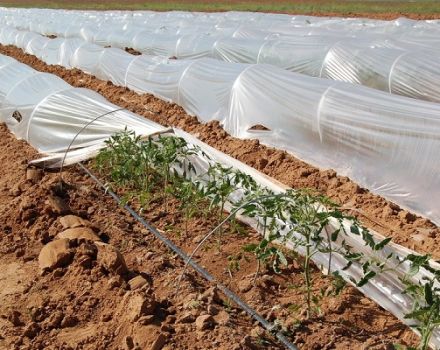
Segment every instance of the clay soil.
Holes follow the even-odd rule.
[[[69,70],[59,66],[51,66],[13,46],[0,46],[0,53],[8,55],[40,71],[48,72],[57,75],[73,86],[78,87],[84,87],[97,91],[113,103],[124,108],[166,126],[178,127],[196,136],[201,140],[289,186],[295,188],[313,188],[326,195],[344,207],[347,212],[357,217],[368,227],[387,237],[392,237],[394,242],[423,253],[431,254],[436,259],[440,259],[440,229],[430,221],[426,219],[402,209],[397,205],[364,189],[346,177],[338,176],[335,171],[318,169],[304,162],[285,152],[262,145],[256,140],[242,140],[229,136],[217,122],[202,124],[194,117],[189,115],[178,105],[165,102],[148,94],[140,95],[123,87],[115,86],[110,82],[100,80],[77,69]]]
[[[26,142],[17,141],[3,124],[0,128],[0,253],[0,349],[282,349],[279,345],[243,312],[206,282],[190,271],[176,294],[176,281],[184,264],[96,186],[88,176],[75,167],[65,170],[62,177],[65,182],[61,188],[59,173],[27,169],[27,163],[38,155]],[[390,349],[394,343],[414,345],[417,340],[413,332],[352,287],[347,287],[338,295],[325,297],[319,304],[320,312],[309,320],[304,320],[304,294],[301,269],[290,256],[289,263],[279,276],[265,269],[254,285],[255,260],[242,252],[243,245],[258,242],[258,234],[245,227],[238,231],[229,227],[224,234],[227,238],[219,244],[215,238],[195,257],[200,264],[235,291],[267,319],[279,322],[292,340],[302,349]],[[148,208],[146,218],[185,251],[191,251],[204,234],[214,225],[213,219],[197,216],[192,219],[186,234],[176,200],[167,201],[167,210],[159,199]],[[315,269],[313,276],[316,295],[330,287],[331,281]],[[59,233],[74,228],[75,235],[63,239]],[[96,239],[82,238],[85,232]]]

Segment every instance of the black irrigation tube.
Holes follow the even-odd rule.
[[[216,287],[248,314],[257,321],[268,331],[272,333],[276,330],[276,326],[265,319],[252,308],[235,293],[220,283],[207,271],[193,260],[170,240],[160,233],[157,229],[144,219],[133,209],[128,205],[126,204],[122,207],[129,212],[134,218],[146,228],[158,239],[181,258],[205,279],[209,282],[215,283]],[[78,163],[82,170],[86,173],[120,205],[121,205],[122,201],[120,197],[106,186],[87,168],[82,163]],[[297,350],[299,349],[286,338],[281,332],[277,331],[274,336],[289,350]]]

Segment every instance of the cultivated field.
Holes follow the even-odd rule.
[[[407,1],[391,0],[379,1],[369,0],[365,1],[353,0],[334,1],[330,0],[297,0],[291,1],[283,0],[277,1],[255,0],[239,0],[225,1],[219,0],[209,1],[173,0],[155,1],[130,0],[119,2],[110,0],[106,1],[91,1],[81,0],[73,2],[69,0],[52,1],[46,0],[35,1],[25,0],[18,0],[14,1],[5,1],[0,5],[11,7],[33,7],[67,9],[116,10],[140,10],[171,11],[175,10],[188,11],[249,11],[315,15],[324,16],[340,16],[363,17],[386,19],[393,19],[402,16],[418,19],[431,19],[440,17],[440,4],[435,0],[425,0]]]
[[[0,13],[0,196],[0,349],[417,349],[440,348],[440,299],[439,192],[440,94],[436,21],[384,21],[308,18],[251,14],[136,13],[43,11],[1,8]],[[406,15],[415,19],[435,18],[440,9],[436,2],[279,1],[201,2],[36,2],[16,1],[2,6],[90,9],[175,10],[214,11],[233,10],[322,15],[344,15],[390,19]]]

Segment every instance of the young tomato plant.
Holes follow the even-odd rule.
[[[210,200],[210,208],[219,207],[219,217],[218,222],[222,222],[226,202],[231,200],[231,195],[239,189],[247,193],[256,188],[256,184],[252,177],[238,170],[235,170],[231,167],[225,167],[219,163],[215,163],[210,165],[207,172],[208,180],[205,187],[205,194]],[[222,233],[222,226],[220,229],[220,236]]]
[[[264,194],[244,206],[243,213],[248,216],[260,218],[259,225],[264,234],[263,240],[258,244],[249,246],[246,250],[254,252],[258,260],[264,262],[269,257],[275,256],[281,262],[285,261],[278,248],[270,244],[276,240],[279,244],[284,242],[290,244],[300,252],[303,258],[298,261],[302,266],[306,292],[307,318],[311,316],[314,310],[313,301],[318,299],[313,295],[313,282],[311,278],[311,270],[313,266],[313,257],[318,253],[328,255],[328,262],[327,273],[332,276],[331,268],[332,254],[337,253],[343,256],[347,261],[346,269],[355,262],[362,264],[364,274],[360,282],[352,281],[360,286],[372,279],[384,264],[371,261],[361,253],[352,253],[350,245],[347,245],[343,239],[338,248],[334,248],[333,244],[342,232],[346,234],[343,224],[343,219],[353,219],[350,217],[344,216],[337,206],[324,196],[315,194],[309,190],[291,190],[276,195],[264,190],[259,191]],[[351,231],[362,236],[366,243],[375,250],[381,249],[388,243],[389,239],[376,243],[370,233],[353,221]],[[338,229],[329,234],[327,228],[331,220],[335,220],[339,224]]]
[[[199,148],[195,147],[188,147],[187,141],[182,138],[170,136],[160,136],[155,142],[158,147],[157,152],[155,153],[153,162],[155,167],[163,180],[163,188],[166,204],[167,207],[167,193],[174,193],[176,186],[180,186],[180,177],[186,178],[188,174],[186,173],[194,171],[194,167],[189,159],[193,155],[197,154],[199,152]],[[175,167],[180,167],[184,173],[179,175]]]
[[[304,257],[302,265],[306,290],[307,318],[309,318],[313,312],[312,306],[313,296],[313,283],[311,278],[312,258],[318,253],[327,255],[329,263],[327,270],[329,275],[331,275],[331,262],[333,254],[337,253],[342,256],[348,261],[346,269],[355,261],[362,264],[364,275],[360,281],[354,281],[358,286],[362,286],[375,276],[379,270],[385,266],[385,261],[377,264],[361,253],[353,254],[349,245],[343,240],[338,248],[334,249],[333,242],[338,240],[340,234],[346,234],[343,224],[343,220],[348,219],[353,220],[353,218],[344,216],[337,206],[326,197],[315,193],[309,190],[289,190],[285,198],[285,215],[290,225],[288,232],[284,237],[297,248],[301,250]],[[355,234],[361,234],[366,244],[376,250],[382,249],[390,240],[386,239],[378,243],[374,241],[372,235],[364,228],[359,226],[358,222],[354,220],[350,231],[355,231]],[[327,227],[332,219],[337,222],[339,228],[328,234]]]
[[[257,244],[251,244],[244,247],[245,251],[254,253],[257,260],[257,266],[254,281],[257,279],[262,264],[266,265],[267,261],[272,260],[272,268],[278,274],[280,265],[287,265],[287,261],[282,251],[278,246],[272,243],[281,238],[280,227],[278,220],[283,218],[283,195],[276,195],[270,191],[260,188],[246,197],[248,201],[250,197],[257,199],[247,204],[243,208],[243,214],[250,217],[258,218],[257,227],[262,233],[263,239]]]
[[[440,288],[434,286],[434,279],[427,279],[419,284],[408,284],[405,290],[405,293],[411,296],[414,300],[413,310],[409,313],[405,315],[405,318],[411,319],[419,322],[411,327],[419,331],[421,337],[419,347],[420,350],[425,350],[429,349],[429,342],[435,329],[440,326],[440,298],[437,293],[440,291]]]
[[[255,274],[254,281],[255,282],[260,272],[261,264],[266,264],[268,260],[272,260],[272,267],[275,273],[280,273],[279,266],[282,265],[287,265],[287,260],[281,249],[271,243],[278,238],[274,235],[269,235],[268,237],[264,238],[257,244],[251,244],[244,246],[243,250],[247,252],[252,252],[256,256],[257,262],[257,269]]]
[[[440,272],[429,265],[429,261],[431,257],[428,255],[420,255],[410,254],[401,262],[410,262],[410,267],[407,274],[403,277],[402,281],[406,287],[404,293],[410,296],[413,300],[413,306],[411,311],[405,315],[405,318],[417,321],[411,327],[415,329],[419,332],[421,337],[418,347],[419,350],[425,350],[429,349],[429,342],[434,332],[440,325],[440,298],[439,294],[440,290],[439,286]],[[431,277],[424,276],[418,281],[413,280],[422,268],[431,273]]]
[[[203,192],[200,183],[195,183],[189,180],[183,179],[180,181],[175,181],[176,185],[174,189],[173,194],[180,202],[180,208],[184,214],[185,229],[185,233],[188,234],[188,223],[191,218],[200,208],[200,204],[203,200]]]
[[[109,177],[112,183],[121,188],[126,188],[125,200],[128,201],[133,197],[139,197],[142,207],[148,202],[157,174],[153,168],[152,160],[157,149],[155,145],[151,140],[143,141],[132,132],[126,131],[114,135],[106,142],[107,147],[100,151],[95,161],[95,166],[100,174],[104,174]]]

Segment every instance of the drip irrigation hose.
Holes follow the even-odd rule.
[[[235,293],[220,283],[207,271],[193,260],[170,240],[160,233],[157,229],[144,219],[133,209],[127,204],[122,207],[126,210],[141,224],[157,238],[189,265],[205,279],[211,283],[215,283],[215,286],[250,316],[257,321],[269,332],[273,334],[280,343],[290,350],[297,350],[299,349],[286,338],[281,332],[277,331],[277,326],[269,322],[259,314]],[[81,163],[77,163],[83,171],[90,176],[93,181],[115,200],[118,205],[122,205],[122,201],[120,197],[103,183],[86,167]]]

